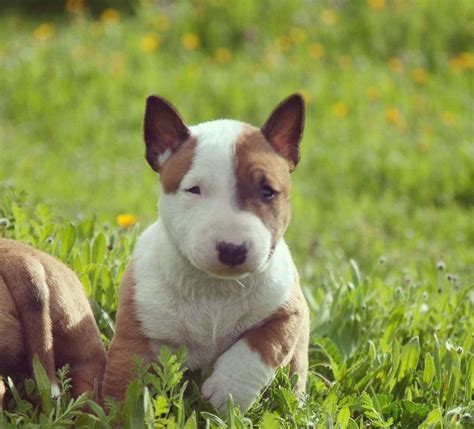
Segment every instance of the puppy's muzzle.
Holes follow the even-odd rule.
[[[228,266],[232,267],[240,265],[244,263],[246,259],[247,255],[247,245],[245,242],[239,245],[222,241],[217,244],[216,247],[218,254],[219,261]]]

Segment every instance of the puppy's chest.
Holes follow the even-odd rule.
[[[245,331],[259,323],[267,316],[266,311],[255,303],[248,299],[216,299],[199,299],[191,301],[168,296],[163,296],[160,302],[155,301],[155,305],[149,304],[146,310],[146,317],[142,317],[142,324],[156,351],[163,344],[176,348],[182,346],[186,346],[188,354],[187,366],[191,369],[205,368],[211,366],[216,358],[232,345]],[[144,310],[144,305],[139,306]]]

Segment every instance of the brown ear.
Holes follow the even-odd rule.
[[[159,172],[161,167],[159,157],[167,151],[173,152],[190,136],[190,132],[182,120],[176,109],[167,101],[163,98],[154,95],[147,97],[144,124],[144,138],[146,146],[146,159],[150,165],[155,171]]]
[[[304,102],[303,98],[300,94],[296,93],[283,100],[274,110],[261,129],[261,131],[266,138],[277,152],[289,161],[290,165],[290,171],[294,169],[298,163],[300,158],[299,144],[303,134],[304,122]]]

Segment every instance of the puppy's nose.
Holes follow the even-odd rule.
[[[247,251],[247,246],[245,242],[239,245],[222,241],[217,244],[216,249],[218,253],[219,260],[224,264],[232,267],[240,265],[244,263],[246,259]]]

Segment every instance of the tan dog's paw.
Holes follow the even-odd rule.
[[[51,397],[54,401],[55,400],[59,398],[61,393],[60,390],[59,385],[56,383],[52,383],[51,386]]]
[[[221,413],[225,411],[229,396],[231,394],[235,404],[239,406],[243,411],[247,410],[251,406],[262,390],[270,381],[274,374],[274,370],[264,363],[260,355],[249,347],[244,340],[240,340],[217,360],[213,373],[203,384],[201,388],[201,393],[204,399],[207,400]]]

